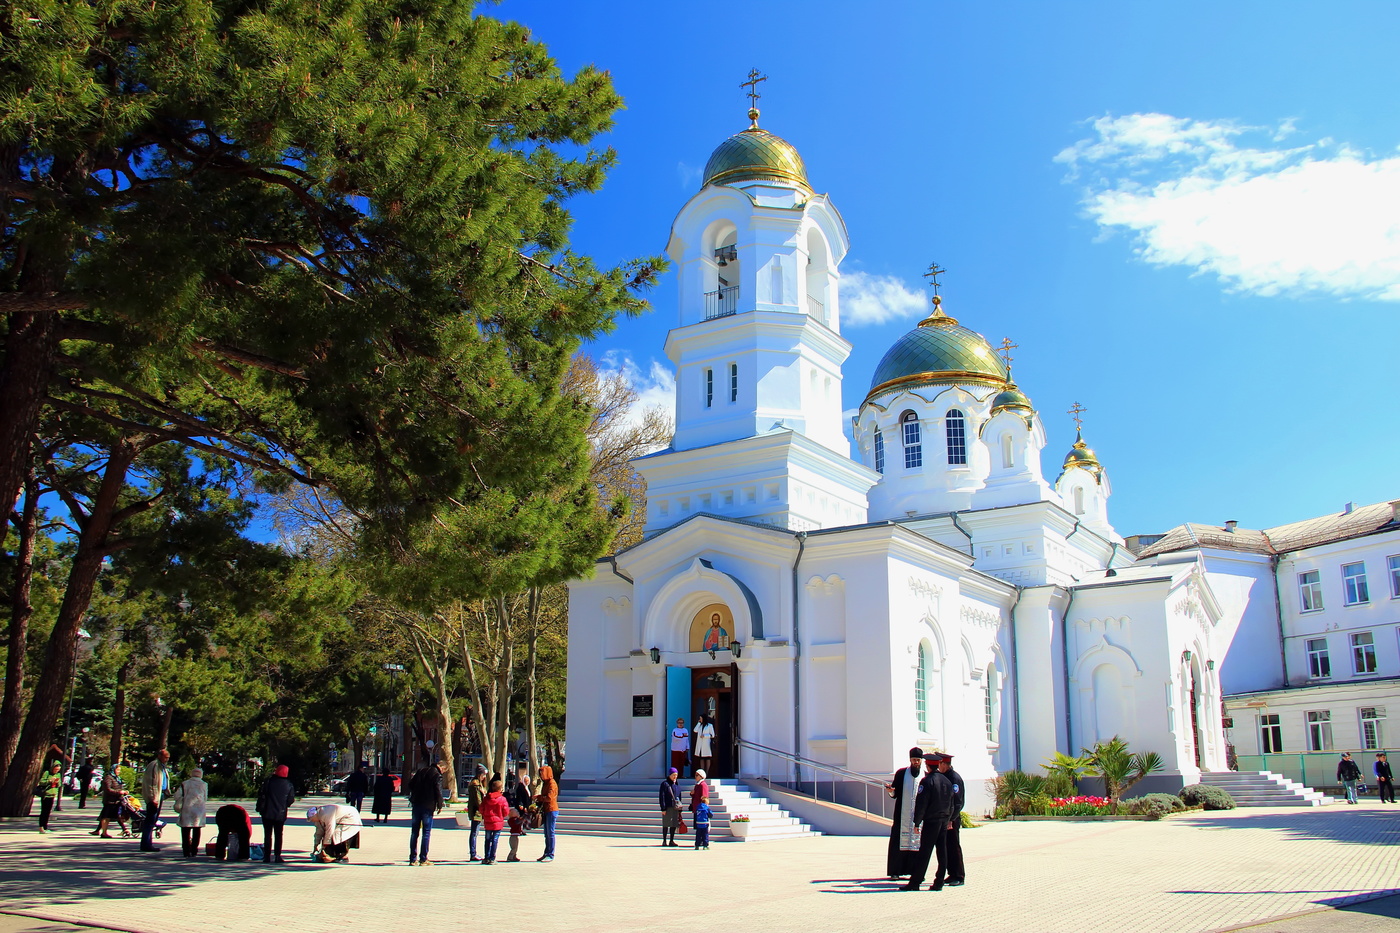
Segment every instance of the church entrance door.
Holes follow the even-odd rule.
[[[1198,686],[1195,667],[1193,663],[1191,670],[1190,708],[1191,716],[1191,734],[1196,768],[1201,768],[1201,748],[1198,711]]]
[[[691,726],[698,722],[700,715],[704,714],[715,727],[715,736],[712,746],[712,762],[708,774],[709,778],[733,778],[735,774],[734,744],[737,734],[737,708],[733,687],[733,674],[730,666],[692,669],[692,710]],[[698,744],[693,743],[693,755]]]

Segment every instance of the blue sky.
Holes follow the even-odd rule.
[[[1400,55],[1400,3],[1043,2],[654,4],[508,0],[484,13],[526,23],[569,73],[588,62],[610,71],[628,106],[604,141],[618,150],[618,165],[601,194],[574,202],[574,246],[607,262],[662,252],[672,218],[699,184],[698,173],[716,144],[746,126],[742,80],[751,67],[765,72],[762,125],[798,146],[815,189],[828,193],[847,221],[853,246],[843,265],[843,333],[856,346],[845,367],[845,406],[859,405],[880,355],[927,307],[920,275],[934,259],[949,269],[943,289],[947,311],[992,340],[1014,338],[1016,379],[1040,410],[1050,436],[1042,464],[1052,480],[1073,438],[1070,403],[1086,405],[1085,435],[1113,479],[1110,517],[1122,534],[1156,532],[1186,520],[1263,527],[1400,496],[1400,434],[1392,411],[1400,384]],[[633,374],[649,399],[665,399],[663,336],[676,321],[675,281],[668,276],[652,296],[655,309],[589,348]]]

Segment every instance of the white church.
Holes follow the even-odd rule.
[[[721,142],[706,165],[702,187],[675,216],[667,248],[680,280],[679,321],[664,345],[677,373],[676,425],[671,446],[634,463],[649,485],[644,541],[600,562],[593,577],[570,583],[567,730],[570,779],[660,776],[670,727],[708,713],[718,728],[712,777],[742,776],[773,764],[755,745],[885,779],[913,745],[952,752],[969,788],[969,812],[986,805],[982,780],[1010,767],[1036,771],[1056,751],[1072,752],[1117,734],[1166,762],[1154,789],[1197,782],[1202,771],[1226,769],[1219,668],[1249,599],[1249,580],[1212,572],[1198,554],[1173,552],[1138,561],[1108,520],[1109,476],[1081,436],[1049,478],[1041,469],[1045,432],[1040,413],[980,331],[996,326],[934,301],[928,316],[888,348],[853,422],[854,450],[842,428],[842,366],[852,346],[841,334],[840,265],[849,248],[846,226],[830,196],[815,192],[796,148],[758,125]]]

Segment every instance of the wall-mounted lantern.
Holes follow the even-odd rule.
[[[652,664],[659,664],[661,660],[661,654],[660,649],[656,647],[652,647],[649,652],[650,657]]]

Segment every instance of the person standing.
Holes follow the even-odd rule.
[[[1385,753],[1377,753],[1376,760],[1373,767],[1377,782],[1378,795],[1381,802],[1395,803],[1395,795],[1392,771]]]
[[[295,802],[295,786],[290,779],[288,766],[278,764],[274,770],[274,774],[265,781],[260,791],[255,810],[260,814],[263,827],[263,862],[286,862],[282,855],[284,830],[290,809]]]
[[[482,826],[485,836],[483,865],[494,865],[500,834],[510,813],[510,807],[503,794],[503,783],[499,778],[490,782],[487,794],[480,807]]]
[[[909,880],[901,889],[908,891],[918,890],[926,875],[929,862],[934,853],[939,850],[939,842],[950,824],[953,805],[952,784],[944,774],[930,767],[925,767],[926,775],[922,781],[923,790],[917,794],[914,810],[914,822],[919,828],[919,848],[909,863]],[[942,881],[934,881],[929,890],[942,890]],[[940,862],[939,871],[941,875],[943,867]]]
[[[361,810],[364,799],[369,789],[369,777],[365,770],[368,766],[368,761],[361,761],[358,768],[347,779],[345,784],[346,804],[354,807],[357,811]]]
[[[670,735],[671,768],[675,768],[678,774],[682,773],[686,766],[690,749],[690,734],[685,726],[683,718],[677,718],[675,726]]]
[[[115,768],[104,765],[102,784],[102,806],[99,814],[98,827],[89,834],[103,838],[113,838],[108,831],[111,819],[116,819],[124,826],[121,810],[121,805],[124,789]]]
[[[712,767],[714,750],[715,727],[706,714],[701,714],[693,730],[694,748],[693,762],[698,774],[699,770],[709,771]]]
[[[87,798],[90,791],[90,787],[95,771],[92,756],[87,756],[77,772],[77,778],[79,785],[79,801],[78,805],[80,809],[85,808]]]
[[[891,879],[910,874],[910,863],[919,848],[919,832],[914,817],[917,796],[924,786],[922,782],[926,774],[923,751],[919,746],[909,749],[909,765],[896,771],[891,782],[885,785],[886,792],[895,802],[891,831],[887,852],[887,874]]]
[[[173,796],[173,806],[178,815],[177,821],[181,831],[182,854],[184,858],[193,858],[197,857],[201,833],[206,820],[206,806],[208,795],[208,784],[202,780],[203,770],[197,767],[189,771],[189,777],[175,788]]]
[[[158,851],[158,847],[153,844],[153,832],[161,811],[162,802],[170,791],[170,778],[167,766],[170,757],[167,749],[161,748],[144,769],[142,781],[142,795],[146,810],[143,822],[140,846],[140,851]]]
[[[1337,772],[1337,778],[1345,790],[1346,798],[1349,804],[1354,805],[1358,804],[1357,793],[1357,783],[1361,777],[1361,772],[1359,767],[1352,758],[1350,752],[1345,752],[1339,762]]]
[[[662,813],[662,821],[663,847],[678,847],[675,837],[681,818],[681,802],[677,784],[679,773],[678,769],[672,766],[659,788],[659,802]]]
[[[528,833],[530,811],[533,804],[533,796],[529,780],[528,762],[521,760],[516,762],[516,776],[510,797],[510,802],[513,812],[510,822],[510,850],[506,861],[519,861],[518,852],[520,838]]]
[[[468,783],[468,812],[470,823],[469,848],[470,861],[478,861],[477,848],[478,832],[482,824],[481,805],[489,791],[486,767],[479,763],[475,766],[473,779]]]
[[[375,817],[375,822],[387,822],[392,810],[394,791],[394,779],[389,769],[386,765],[375,780],[373,787],[373,800],[372,811]]]
[[[409,865],[432,866],[429,857],[429,843],[435,815],[442,809],[444,799],[442,793],[442,778],[446,765],[442,762],[435,762],[420,769],[410,780],[408,792],[412,818],[411,824]]]
[[[48,770],[42,774],[38,786],[38,790],[41,800],[41,807],[39,821],[39,832],[48,833],[51,814],[62,789],[62,763],[56,759],[50,762]]]
[[[692,813],[697,813],[700,805],[708,803],[709,793],[706,771],[698,768],[694,772],[694,783],[692,787],[688,809]]]
[[[934,881],[935,891],[945,883],[949,886],[960,886],[965,884],[965,867],[960,842],[961,816],[966,800],[965,786],[962,778],[952,767],[953,755],[941,752],[935,766],[952,784],[953,798],[952,815],[938,844],[937,855],[937,868]]]
[[[544,837],[544,853],[537,861],[545,862],[554,860],[555,855],[556,829],[559,806],[558,802],[559,786],[554,778],[552,766],[542,765],[539,771],[540,786],[535,801],[542,815],[542,825]]]

